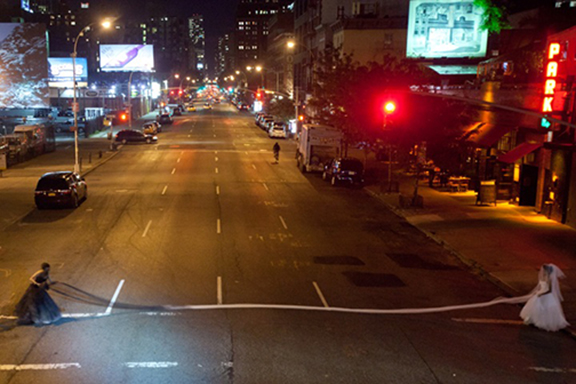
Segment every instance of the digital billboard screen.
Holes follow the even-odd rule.
[[[0,23],[0,108],[43,108],[49,106],[48,67],[47,55],[46,28],[43,24],[31,23]]]
[[[73,63],[72,58],[48,58],[49,68],[49,87],[73,87]],[[86,88],[88,80],[88,73],[87,58],[76,58],[76,71],[75,69],[77,86]]]
[[[436,58],[485,57],[486,51],[488,34],[486,30],[481,30],[480,26],[483,18],[483,9],[474,5],[474,0],[410,0],[407,45],[407,57]]]
[[[115,44],[113,45],[100,45],[100,67],[102,71],[107,72],[119,71],[124,72],[154,72],[154,58],[152,45],[127,45]]]

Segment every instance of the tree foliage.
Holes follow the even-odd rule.
[[[268,112],[273,115],[279,117],[281,120],[286,121],[295,117],[295,110],[293,102],[290,99],[285,98],[281,99],[273,99],[270,103]]]
[[[474,5],[479,7],[484,10],[484,13],[482,23],[479,27],[483,30],[486,30],[490,33],[500,33],[502,29],[506,29],[511,28],[507,20],[507,15],[506,8],[502,3],[498,3],[493,0],[474,0]]]
[[[438,81],[437,75],[427,68],[422,66],[411,60],[388,57],[383,64],[373,63],[363,66],[356,64],[351,55],[341,55],[337,50],[329,49],[316,64],[313,96],[309,105],[315,120],[319,123],[330,125],[341,129],[347,142],[353,144],[361,142],[376,148],[382,142],[394,142],[406,154],[413,145],[426,141],[429,154],[442,163],[451,164],[457,153],[446,150],[462,135],[462,126],[470,122],[470,113],[465,105],[440,98],[428,97],[414,94],[410,89],[419,88],[424,91],[430,85]],[[397,111],[387,117],[385,127],[383,107],[387,100],[393,100],[397,105]]]

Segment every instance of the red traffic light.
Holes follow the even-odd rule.
[[[120,119],[124,121],[127,120],[127,115],[125,114],[121,114]]]
[[[262,95],[261,91],[259,89],[256,93],[256,97],[259,101],[261,99]]]
[[[384,104],[383,109],[385,114],[391,114],[395,112],[396,108],[396,104],[392,101],[388,101]]]
[[[304,121],[304,115],[299,115],[298,118],[299,121]]]

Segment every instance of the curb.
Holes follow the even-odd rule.
[[[365,187],[364,189],[368,194],[377,199],[383,204],[392,212],[399,217],[405,220],[412,226],[420,231],[427,237],[432,240],[445,249],[467,266],[472,272],[496,286],[510,296],[516,296],[521,293],[511,288],[507,284],[484,269],[481,264],[465,256],[450,246],[437,236],[422,228],[409,222],[407,219],[398,208],[382,200],[379,194]],[[576,339],[576,330],[569,327],[560,330],[575,339]]]
[[[106,163],[116,156],[119,152],[122,146],[118,146],[118,149],[113,153],[108,158],[103,160],[88,170],[84,172],[81,172],[81,176],[83,177],[87,175],[92,172],[98,168],[102,165]]]

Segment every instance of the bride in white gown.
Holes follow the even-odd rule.
[[[538,285],[534,290],[532,295],[523,308],[520,315],[525,324],[531,324],[547,331],[557,331],[570,325],[566,320],[563,311],[561,303],[563,299],[560,289],[558,279],[566,277],[558,267],[553,264],[545,264],[540,268]]]

